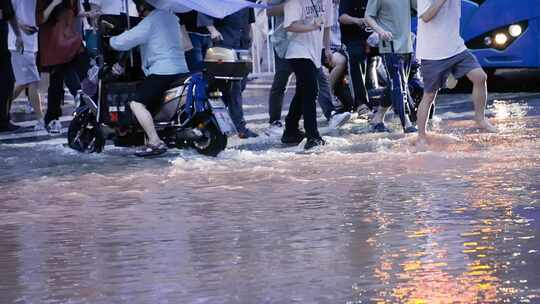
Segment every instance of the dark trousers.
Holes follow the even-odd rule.
[[[237,129],[238,132],[243,132],[246,128],[246,122],[244,117],[243,106],[243,101],[242,94],[247,84],[247,78],[245,78],[241,81],[233,81],[227,82],[223,81],[220,85],[220,90],[223,95],[223,101],[227,107],[230,116]]]
[[[65,81],[71,94],[76,98],[77,91],[81,89],[79,74],[77,63],[78,58],[75,58],[73,61],[63,64],[50,67],[50,75],[48,93],[48,108],[44,120],[46,125],[53,120],[59,119],[62,115],[61,105],[64,97],[64,83]]]
[[[345,43],[349,59],[349,71],[351,79],[353,86],[354,95],[355,99],[354,108],[356,109],[359,105],[364,104],[368,106],[370,105],[369,101],[368,92],[366,86],[367,55],[365,51],[364,44],[362,41],[354,41]]]
[[[383,54],[383,61],[390,79],[389,84],[386,86],[389,91],[394,111],[400,118],[403,127],[405,125],[405,105],[411,99],[408,84],[408,80],[411,67],[411,54]]]
[[[199,72],[203,71],[204,67],[204,58],[208,49],[212,46],[212,42],[210,37],[206,35],[202,35],[195,33],[190,33],[189,36],[193,46],[193,48],[185,53],[186,57],[186,61],[188,66],[189,71],[192,73]]]
[[[281,115],[283,104],[284,95],[289,77],[294,71],[287,59],[280,58],[275,52],[275,66],[276,70],[274,76],[269,98],[269,112],[270,118],[269,122],[272,123],[281,120]],[[323,113],[327,119],[330,119],[332,112],[336,110],[332,102],[330,87],[328,79],[321,68],[317,73],[317,81],[319,92],[318,101]]]
[[[8,25],[4,22],[0,20],[0,128],[7,126],[9,124],[10,118],[9,112],[11,107],[11,102],[15,81],[12,69],[10,54],[7,46],[8,34]]]
[[[286,118],[286,130],[294,130],[299,128],[299,122],[302,117],[304,118],[304,127],[307,138],[320,138],[317,126],[316,101],[318,92],[317,76],[319,72],[314,63],[308,59],[287,59],[292,69],[296,76],[296,88],[295,95],[290,105],[288,114]]]

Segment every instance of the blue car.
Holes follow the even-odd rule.
[[[462,0],[461,33],[469,49],[473,51],[482,66],[488,71],[492,72],[496,69],[505,68],[540,68],[540,0]]]
[[[540,69],[540,0],[462,0],[461,34],[465,41],[468,48],[474,53],[485,70],[491,74],[497,69],[527,68]],[[416,33],[417,25],[417,19],[413,18],[412,30]]]

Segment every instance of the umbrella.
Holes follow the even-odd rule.
[[[180,13],[194,10],[213,17],[219,18],[223,18],[236,12],[244,8],[250,7],[255,8],[266,8],[266,5],[258,4],[244,0],[147,0],[147,2],[160,9],[168,10]]]

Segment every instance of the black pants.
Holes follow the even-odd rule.
[[[350,76],[352,81],[355,100],[355,108],[362,104],[369,106],[370,105],[369,101],[368,92],[366,86],[366,78],[367,56],[365,52],[364,45],[365,44],[361,41],[346,42],[347,51],[349,59],[349,70]]]
[[[295,95],[290,105],[288,114],[286,118],[286,130],[291,131],[299,128],[299,121],[303,115],[304,121],[304,126],[307,138],[321,138],[317,128],[316,105],[316,101],[318,93],[318,85],[317,80],[318,70],[313,62],[308,59],[287,59],[296,76],[296,88]]]
[[[77,66],[78,56],[70,62],[63,64],[50,67],[50,81],[48,91],[48,108],[44,120],[46,126],[50,121],[58,119],[62,116],[62,111],[61,107],[64,96],[64,82],[65,82],[71,94],[76,98],[77,92],[81,87],[79,73]]]
[[[8,25],[4,21],[0,21],[0,128],[6,127],[9,123],[10,117],[9,113],[11,105],[11,100],[14,88],[15,81],[12,69],[10,54],[7,46],[8,36]]]

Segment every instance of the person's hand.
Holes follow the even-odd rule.
[[[384,31],[384,30],[379,33],[380,38],[386,41],[391,41],[393,40],[393,36],[391,32],[387,31]]]
[[[365,18],[356,18],[355,20],[355,24],[360,27],[363,28],[361,27],[366,27],[368,26],[367,22]]]
[[[24,53],[24,44],[21,36],[20,35],[16,37],[15,46],[16,46],[16,50],[21,53]]]
[[[333,55],[331,50],[325,49],[325,59],[328,66],[332,68],[336,66],[335,65],[333,59]]]
[[[322,29],[324,25],[324,19],[321,17],[319,17],[315,19],[313,25],[315,30],[322,30]]]
[[[19,23],[19,27],[21,31],[28,35],[32,35],[36,33],[38,31],[36,27],[21,23]]]
[[[211,29],[210,32],[211,39],[214,41],[221,41],[223,40],[223,36],[222,35],[219,31],[215,29]]]

